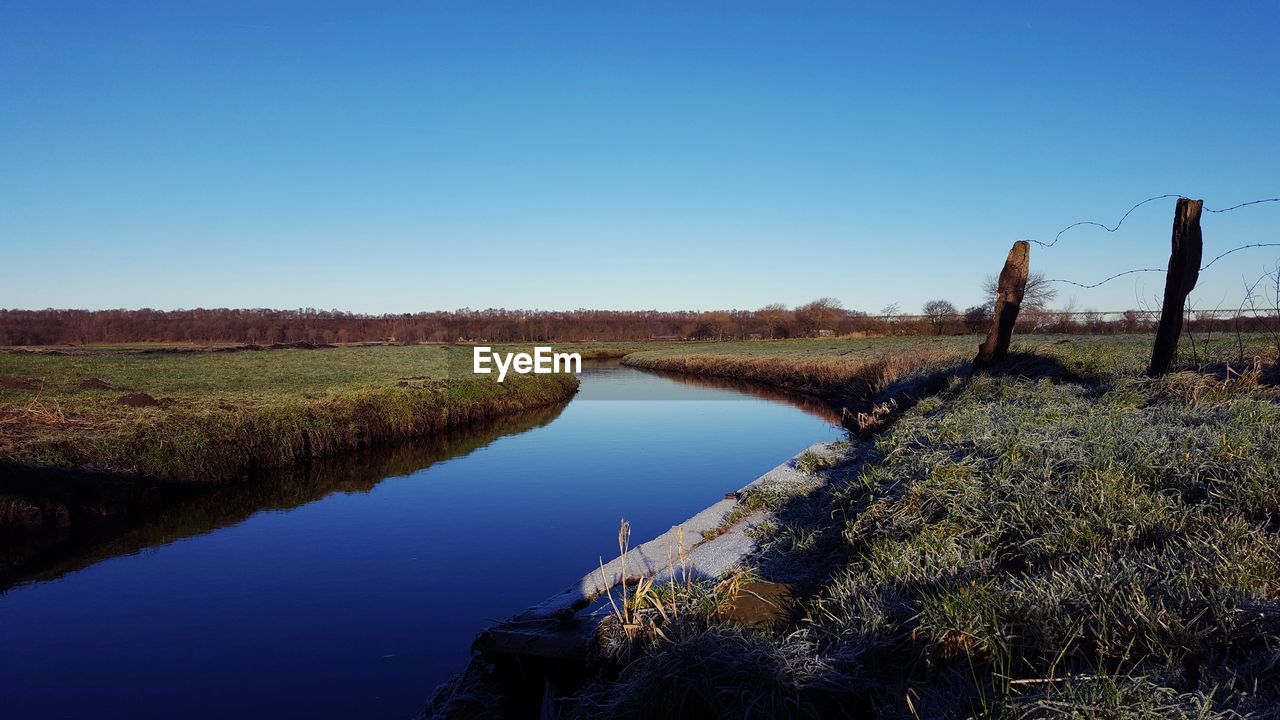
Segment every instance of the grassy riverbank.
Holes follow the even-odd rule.
[[[733,624],[706,597],[730,593],[735,584],[659,591],[662,611],[636,601],[628,634],[605,628],[618,673],[604,673],[561,708],[572,717],[744,717],[1275,718],[1280,704],[1280,402],[1273,353],[1260,343],[1245,349],[1262,355],[1265,364],[1187,363],[1180,372],[1154,380],[1142,375],[1150,338],[1029,338],[1017,344],[1022,354],[1000,373],[972,376],[965,356],[934,357],[883,382],[882,393],[920,386],[921,372],[935,377],[934,388],[877,435],[854,440],[818,491],[769,499],[775,518],[759,536],[760,549],[742,575],[786,584],[799,599],[781,628],[751,629]],[[765,344],[717,354],[793,386],[810,381],[814,363],[831,368],[867,341],[836,341],[808,354]],[[723,367],[720,363],[661,352],[630,357],[629,363],[672,369]],[[1222,346],[1219,353],[1238,363],[1239,348]]]
[[[462,457],[505,436],[520,434],[553,422],[566,406],[558,403],[470,424],[463,428],[444,428],[408,442],[387,443],[262,473],[254,482],[239,482],[213,488],[178,486],[166,487],[180,492],[160,493],[141,491],[133,483],[93,481],[70,487],[34,488],[24,500],[26,532],[7,537],[0,528],[0,593],[17,582],[53,579],[113,557],[127,555],[238,524],[261,511],[287,511],[337,493],[367,493],[387,478],[410,475],[442,461]],[[35,513],[55,529],[65,529],[73,532],[31,532]]]
[[[978,343],[977,337],[949,336],[933,338],[808,339],[719,343],[643,349],[625,356],[624,364],[640,368],[718,377],[756,383],[817,396],[834,403],[856,403],[880,393],[898,378],[930,368],[943,368],[971,353]]]
[[[218,352],[138,352],[137,348],[95,349],[68,354],[0,353],[0,463],[84,469],[192,483],[218,482],[258,468],[280,466],[388,440],[415,436],[481,419],[565,400],[577,389],[577,379],[567,375],[513,376],[503,383],[470,373],[470,353],[464,348],[428,345]]]

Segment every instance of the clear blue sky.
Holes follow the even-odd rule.
[[[911,310],[934,296],[970,306],[1014,239],[1048,237],[1080,218],[1114,222],[1129,205],[1153,194],[1186,193],[1219,207],[1280,192],[1280,3],[956,3],[855,7],[853,3],[651,2],[72,2],[0,1],[0,307],[318,307],[373,312],[460,308],[748,308],[834,296],[853,309],[874,310],[894,301]],[[1115,235],[1080,229],[1052,250],[1033,249],[1033,269],[1082,281],[1167,261],[1172,200],[1145,206]],[[1207,253],[1248,242],[1280,241],[1280,202],[1204,219]],[[1277,248],[1240,252],[1202,277],[1198,305],[1238,301],[1242,281],[1280,258]],[[1149,275],[1074,294],[1082,307],[1122,309],[1161,292],[1163,276]]]

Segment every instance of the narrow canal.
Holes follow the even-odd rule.
[[[83,549],[0,595],[0,693],[6,718],[225,718],[229,717],[412,718],[437,684],[464,666],[476,631],[562,589],[615,550],[619,518],[630,520],[636,543],[653,537],[813,443],[841,435],[833,416],[818,404],[703,380],[691,381],[603,363],[585,368],[580,393],[569,403],[445,437],[376,450],[300,468],[179,503],[108,543]]]

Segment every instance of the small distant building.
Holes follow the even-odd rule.
[[[818,337],[833,337],[835,333],[833,330],[827,329],[818,329]]]
[[[763,334],[758,332],[749,333],[748,338],[751,340],[759,340],[763,339]]]

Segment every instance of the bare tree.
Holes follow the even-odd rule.
[[[797,308],[795,312],[796,319],[802,331],[807,334],[816,335],[819,330],[830,330],[835,331],[845,314],[842,304],[838,299],[826,297],[808,303]]]
[[[966,309],[964,313],[963,320],[967,332],[976,333],[982,332],[987,329],[992,320],[992,311],[990,305],[977,305]]]
[[[1022,310],[1044,310],[1057,296],[1057,291],[1042,272],[1031,272],[1028,277],[1021,306]],[[994,275],[988,275],[983,284],[983,291],[988,300],[988,305],[994,305],[995,300],[998,293],[998,278]]]
[[[785,305],[780,303],[774,303],[762,307],[756,314],[764,324],[767,330],[769,339],[773,339],[777,336],[779,329],[784,329],[792,316]]]
[[[731,318],[728,312],[720,311],[709,311],[701,314],[700,318],[703,324],[705,324],[709,330],[709,339],[724,340],[731,325]]]
[[[1099,333],[1104,327],[1104,319],[1101,313],[1092,308],[1088,308],[1083,311],[1083,322],[1089,333]]]
[[[934,328],[935,334],[942,334],[946,326],[956,318],[958,312],[954,305],[945,300],[932,300],[925,303],[923,307],[923,313],[927,318],[930,325]]]

